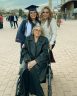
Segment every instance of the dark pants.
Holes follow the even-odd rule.
[[[15,29],[17,25],[18,28],[18,24],[17,21],[14,21],[14,27]]]
[[[51,63],[55,63],[55,61],[52,50],[50,50],[50,59]],[[53,78],[53,72],[51,67],[51,78]]]
[[[3,22],[0,22],[0,29],[4,28],[3,27]]]
[[[39,80],[37,72],[36,73],[34,69],[33,68],[30,72],[28,69],[24,69],[26,70],[23,72],[22,76],[20,76],[17,83],[16,94],[15,96],[29,96],[29,92],[31,94],[35,94],[37,96],[45,96],[43,92],[42,88],[40,84],[40,80]]]
[[[10,21],[10,25],[12,29],[13,26],[13,21]]]
[[[50,59],[51,63],[55,63],[55,61],[52,50],[49,51],[50,57]]]

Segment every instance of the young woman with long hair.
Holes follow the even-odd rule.
[[[47,6],[46,6],[42,9],[40,17],[42,29],[43,29],[43,35],[48,38],[49,42],[50,52],[51,63],[52,61],[54,64],[55,60],[52,52],[52,50],[54,46],[56,41],[57,31],[57,26],[55,18],[53,18],[53,13],[49,7]],[[52,76],[53,79],[53,73],[51,70]]]

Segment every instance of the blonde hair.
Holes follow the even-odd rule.
[[[48,27],[50,24],[51,20],[53,16],[53,13],[49,7],[50,6],[44,6],[46,7],[42,8],[40,16],[41,23],[42,22],[44,21],[43,14],[43,13],[46,8],[49,12],[48,23]]]

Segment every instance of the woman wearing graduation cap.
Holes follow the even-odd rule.
[[[22,48],[24,44],[25,38],[32,34],[32,30],[35,25],[40,25],[39,16],[37,10],[35,9],[39,7],[35,5],[30,5],[29,7],[25,8],[25,9],[29,10],[28,17],[28,19],[27,20],[23,20],[22,23],[21,23],[16,36],[16,42],[19,42],[21,44],[21,48]],[[22,60],[22,56],[20,55],[21,56],[20,59],[20,65],[22,62],[21,63]]]
[[[37,10],[35,9],[39,7],[35,5],[30,5],[29,7],[25,8],[25,9],[29,10],[28,19],[29,20],[23,20],[18,30],[16,37],[16,42],[22,43],[21,44],[21,48],[24,43],[26,37],[32,34],[32,28],[36,25],[40,25],[39,16]]]

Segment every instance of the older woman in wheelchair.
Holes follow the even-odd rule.
[[[29,94],[33,94],[37,96],[45,96],[45,95],[41,86],[41,83],[45,83],[46,82],[46,78],[47,68],[49,67],[47,67],[50,62],[49,57],[48,48],[49,50],[49,43],[47,38],[43,36],[42,35],[42,31],[40,26],[35,26],[32,31],[32,35],[30,35],[30,36],[26,38],[24,46],[24,48],[22,48],[22,55],[21,59],[22,63],[20,66],[19,78],[18,78],[16,90],[16,96],[29,96]]]

